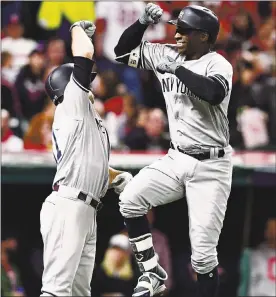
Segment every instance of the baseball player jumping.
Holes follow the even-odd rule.
[[[94,265],[96,246],[96,214],[102,204],[100,200],[105,194],[108,188],[114,187],[116,192],[120,193],[132,176],[128,173],[115,170],[109,167],[109,160],[110,146],[107,132],[93,106],[93,96],[90,90],[90,84],[97,73],[92,72],[94,48],[91,39],[96,29],[93,23],[86,21],[79,21],[72,25],[70,30],[72,35],[72,51],[74,58],[74,64],[65,64],[55,69],[48,77],[46,83],[46,92],[56,106],[52,132],[53,152],[57,165],[57,171],[53,183],[53,192],[48,196],[43,204],[40,215],[41,231],[44,247],[44,270],[42,278],[42,296],[90,296],[90,285]]]
[[[212,11],[204,7],[194,5],[185,7],[180,13],[177,20],[169,21],[169,23],[176,26],[175,39],[177,44],[156,44],[142,41],[143,35],[149,25],[159,23],[163,10],[157,5],[148,3],[143,15],[132,25],[123,32],[115,49],[117,60],[130,66],[154,71],[160,82],[166,103],[171,139],[171,148],[165,156],[149,166],[141,170],[126,187],[120,196],[120,210],[125,220],[132,248],[142,274],[132,296],[162,296],[166,289],[164,284],[167,274],[158,263],[152,242],[152,238],[146,217],[147,211],[152,207],[172,202],[182,198],[186,192],[189,220],[189,232],[192,250],[191,263],[197,274],[198,297],[215,297],[218,290],[218,271],[217,246],[224,219],[231,187],[232,173],[231,149],[229,142],[227,111],[232,85],[232,67],[226,59],[212,50],[219,31],[219,20]]]

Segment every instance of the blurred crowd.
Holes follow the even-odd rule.
[[[2,1],[1,36],[1,133],[2,151],[16,152],[26,149],[47,150],[51,149],[51,125],[55,108],[45,94],[44,83],[47,76],[53,69],[63,63],[72,61],[69,29],[71,24],[80,19],[91,19],[96,23],[97,29],[94,40],[95,48],[95,57],[98,75],[93,83],[93,92],[97,98],[95,105],[98,112],[103,118],[110,136],[112,149],[119,151],[166,151],[170,144],[167,119],[164,100],[159,83],[152,72],[134,69],[114,62],[114,48],[123,30],[138,19],[148,1],[124,2],[95,1],[87,2],[46,2]],[[221,24],[218,40],[214,49],[227,58],[234,67],[233,89],[229,107],[230,144],[237,149],[249,149],[270,148],[276,146],[276,111],[275,89],[276,75],[275,49],[276,39],[275,19],[276,11],[276,2],[262,1],[235,2],[231,1],[156,1],[164,10],[162,21],[158,25],[149,27],[144,38],[150,42],[174,43],[174,27],[167,24],[167,20],[176,18],[181,8],[188,4],[200,4],[210,8],[219,16]]]

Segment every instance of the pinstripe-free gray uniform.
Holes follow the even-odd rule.
[[[44,270],[42,280],[42,296],[80,296],[90,296],[90,284],[94,265],[96,246],[96,210],[90,205],[91,199],[99,200],[107,191],[109,179],[109,167],[108,163],[110,147],[107,132],[101,124],[101,120],[89,99],[88,91],[76,81],[72,75],[64,93],[64,101],[56,107],[53,125],[53,153],[57,163],[57,171],[54,179],[53,186],[59,184],[58,192],[54,191],[47,197],[42,207],[40,216],[41,222],[41,232],[44,244]],[[78,199],[79,192],[87,194],[86,202]]]
[[[231,64],[223,57],[215,52],[210,52],[195,60],[185,60],[185,56],[179,55],[175,45],[157,44],[143,42],[130,53],[128,65],[134,67],[140,67],[154,72],[160,82],[166,104],[171,139],[174,147],[178,147],[187,153],[193,153],[210,152],[210,159],[200,161],[177,150],[170,149],[167,155],[141,170],[125,188],[120,197],[120,209],[123,216],[127,218],[141,216],[147,213],[149,208],[172,202],[187,196],[191,247],[192,245],[192,264],[195,271],[202,274],[208,273],[218,265],[216,248],[222,228],[232,181],[232,166],[231,153],[232,149],[229,143],[227,112],[232,86],[232,80],[233,70]],[[195,95],[173,74],[167,73],[161,74],[155,70],[165,56],[171,57],[188,69],[200,75],[211,77],[222,85],[225,91],[225,98],[219,105],[213,106]],[[157,261],[153,258],[143,264],[147,270],[154,268]],[[224,149],[225,155],[219,158],[218,153],[219,149]],[[142,249],[150,248],[146,241],[141,243]],[[181,227],[179,233],[181,237]]]
[[[153,70],[160,82],[166,103],[171,139],[174,143],[179,145],[187,151],[207,150],[211,147],[226,147],[229,143],[229,138],[227,112],[232,86],[232,76],[233,72],[231,64],[223,57],[219,54],[215,52],[211,52],[204,55],[198,60],[193,60],[185,61],[185,56],[179,55],[175,46],[160,44],[155,44],[147,42],[143,42],[141,46],[132,52],[141,55],[141,67],[149,70]],[[220,82],[225,89],[226,96],[222,103],[217,106],[213,106],[197,97],[174,75],[169,73],[161,74],[156,71],[156,67],[161,61],[164,56],[170,56],[180,63],[186,68],[198,74],[214,78]]]
[[[96,112],[91,102],[88,98],[88,93],[84,91],[77,86],[72,75],[71,80],[66,87],[64,96],[66,100],[57,106],[54,119],[53,128],[53,152],[57,160],[58,158],[56,175],[53,184],[58,183],[68,186],[73,187],[92,194],[94,198],[99,198],[105,193],[108,182],[108,168],[109,150],[110,150],[107,133],[105,129],[102,125],[102,121],[100,117]]]

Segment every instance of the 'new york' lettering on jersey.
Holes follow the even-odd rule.
[[[198,100],[202,100],[199,97],[194,94],[186,87],[184,83],[179,80],[178,78],[174,77],[167,77],[166,79],[162,78],[161,80],[161,84],[163,93],[170,92],[176,93],[180,93],[196,99]]]
[[[153,43],[144,41],[130,53],[130,60],[135,60],[135,66],[132,61],[129,66],[138,67],[154,71],[160,82],[166,104],[171,138],[172,142],[188,152],[195,152],[204,150],[208,150],[212,147],[218,147],[222,148],[229,145],[229,134],[227,113],[232,87],[232,83],[233,69],[230,63],[222,56],[216,52],[209,52],[197,60],[193,60],[185,61],[185,56],[179,55],[177,49],[174,45]],[[174,59],[188,69],[198,74],[211,77],[219,82],[223,87],[225,91],[225,98],[221,104],[213,106],[203,100],[194,94],[174,75],[169,73],[161,74],[155,70],[165,56],[169,56]]]

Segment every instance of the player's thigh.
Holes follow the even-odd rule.
[[[96,247],[96,238],[97,234],[96,227],[96,217],[93,209],[91,207],[90,212],[91,219],[89,223],[91,227],[91,230],[87,236],[87,239],[84,246],[79,264],[74,280],[72,290],[72,296],[91,296],[91,283],[94,266],[95,261]]]
[[[42,237],[43,241],[44,241],[47,235],[47,234],[50,230],[51,225],[54,218],[54,212],[56,208],[54,203],[51,201],[50,200],[52,195],[54,198],[55,194],[53,193],[51,193],[46,199],[42,205],[42,207],[40,213],[40,230]],[[48,199],[49,201],[46,200]]]
[[[123,192],[120,196],[120,210],[122,214],[126,217],[135,215],[139,216],[147,213],[150,208],[169,203],[183,198],[184,194],[184,186],[178,181],[172,177],[156,168],[146,167],[139,172],[125,188]]]
[[[42,280],[42,291],[49,292],[57,296],[71,295],[73,279],[79,264],[87,232],[85,211],[88,206],[79,200],[73,200],[62,198],[54,194],[46,199],[41,212],[41,230],[44,246],[44,253],[43,258],[44,264],[44,268]],[[47,216],[47,215],[51,216],[50,221]]]
[[[227,206],[228,198],[230,194],[232,177],[232,164],[230,156],[225,156],[227,157],[216,160],[211,160],[199,162],[194,175],[190,180],[186,182],[186,193],[189,215],[190,238],[194,257],[198,260],[203,260],[207,257],[216,257],[216,247],[218,243],[220,233],[222,228]]]

